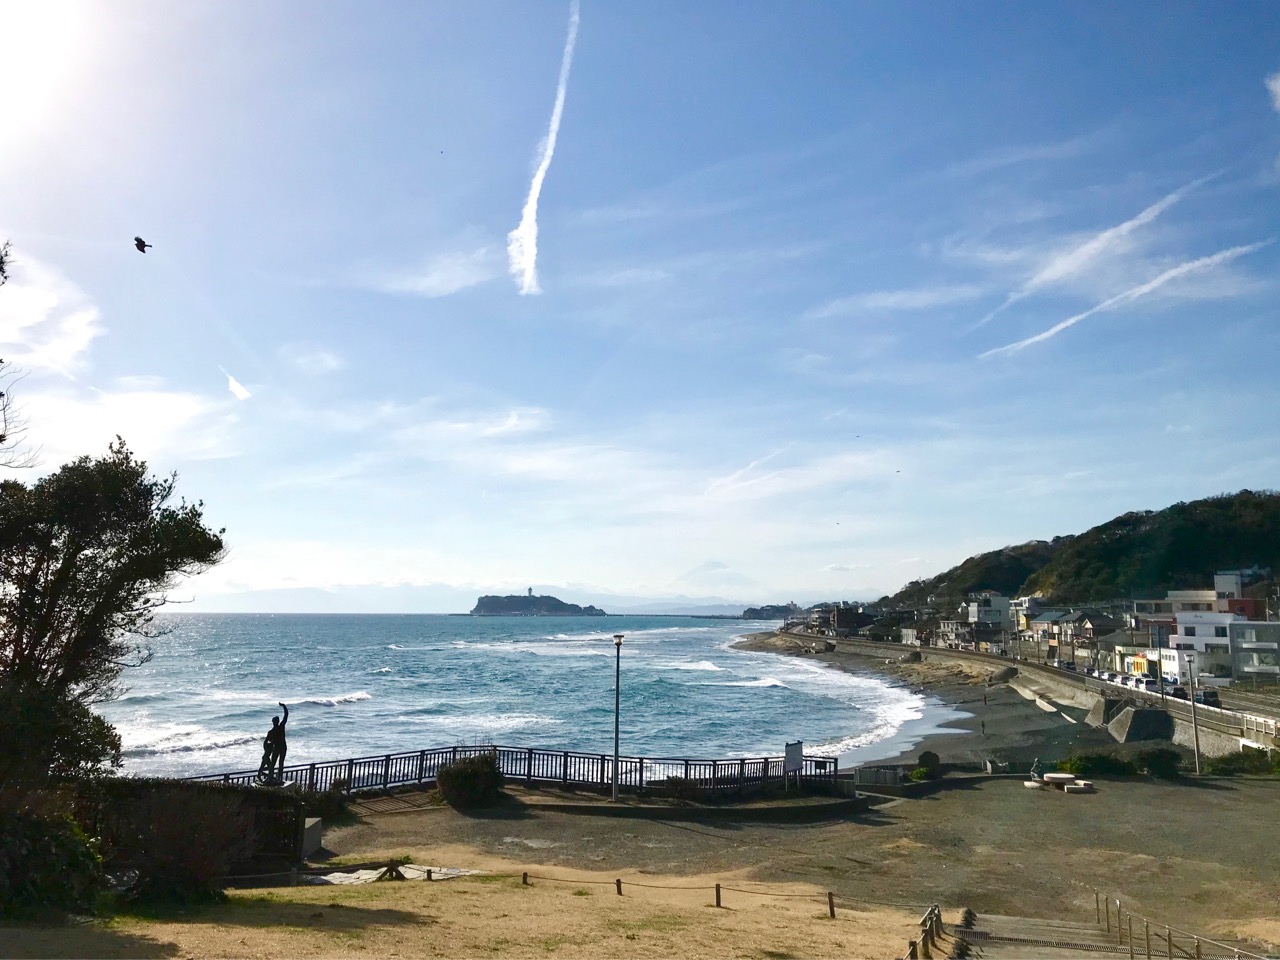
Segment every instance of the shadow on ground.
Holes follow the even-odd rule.
[[[96,922],[50,926],[0,927],[0,957],[49,958],[80,957],[109,958],[167,958],[179,955],[180,951],[176,944],[141,935],[116,931]]]

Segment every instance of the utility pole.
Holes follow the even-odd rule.
[[[1194,661],[1189,664],[1190,687],[1191,698],[1190,698],[1193,729],[1195,771],[1197,775],[1201,775],[1200,745],[1198,727],[1198,720],[1196,708],[1196,675]]]

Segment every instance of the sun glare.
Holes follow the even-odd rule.
[[[87,9],[82,3],[53,0],[0,0],[0,90],[5,91],[5,106],[0,121],[0,145],[13,146],[52,127],[85,54],[87,34]]]

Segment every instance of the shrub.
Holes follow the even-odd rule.
[[[703,792],[696,780],[677,776],[667,778],[666,783],[667,790],[672,798],[684,801],[700,801],[703,797]]]
[[[90,909],[104,885],[101,861],[94,844],[69,816],[46,818],[14,813],[6,816],[0,826],[0,917],[19,917],[43,911],[81,911]]]
[[[222,898],[220,881],[230,873],[231,867],[253,855],[255,836],[253,811],[242,795],[225,790],[156,790],[129,803],[117,814],[124,821],[117,823],[117,835],[128,843],[123,845],[121,866],[128,866],[125,897],[139,901],[194,902]]]
[[[1137,774],[1137,768],[1133,763],[1110,754],[1076,754],[1058,763],[1059,770],[1070,773],[1077,777],[1094,776],[1131,776]]]
[[[939,755],[935,752],[931,751],[925,751],[921,753],[918,762],[918,766],[930,771],[930,778],[935,778],[941,773],[941,763]]]
[[[963,910],[961,916],[961,926],[966,929],[973,929],[977,918],[977,913],[967,906]]]
[[[320,817],[327,824],[351,822],[355,819],[349,809],[349,798],[336,783],[331,789],[323,791],[304,791],[300,796],[306,816]]]
[[[1170,748],[1149,748],[1140,751],[1134,755],[1134,763],[1137,769],[1154,777],[1164,779],[1175,779],[1180,775],[1179,768],[1182,761],[1181,755],[1177,751]]]
[[[440,767],[437,774],[438,787],[446,802],[458,809],[471,809],[493,805],[501,799],[503,777],[499,768],[496,753],[491,751],[480,755],[464,758]]]
[[[930,780],[934,778],[933,772],[928,767],[920,766],[910,771],[908,774],[909,779],[914,782],[920,782]]]
[[[1280,753],[1274,757],[1266,750],[1243,747],[1239,753],[1233,753],[1208,760],[1206,767],[1208,773],[1221,776],[1254,775],[1265,775],[1280,774]]]

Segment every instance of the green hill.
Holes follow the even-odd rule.
[[[1011,596],[1016,595],[1030,576],[1045,566],[1071,537],[1047,541],[1034,541],[973,556],[954,568],[927,580],[913,581],[892,597],[881,600],[877,605],[883,608],[933,606],[944,610],[964,598],[967,594],[987,590]]]
[[[1047,563],[1026,580],[1022,593],[1038,593],[1061,603],[1156,594],[1169,589],[1210,588],[1215,570],[1257,566],[1280,568],[1280,493],[1247,491],[1174,505],[1164,510],[1128,513],[1073,538]]]
[[[978,555],[933,578],[909,583],[899,592],[878,602],[880,608],[936,606],[944,609],[969,593],[990,589],[1009,596],[1039,594],[1054,603],[1079,603],[1159,594],[1167,590],[1210,587],[1215,570],[1262,566],[1280,570],[1280,492],[1243,490],[1238,493],[1176,504],[1164,510],[1127,513],[1078,535],[1031,542]]]

